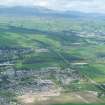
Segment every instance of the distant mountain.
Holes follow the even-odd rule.
[[[49,9],[41,7],[30,7],[20,6],[10,7],[6,7],[2,6],[1,8],[0,6],[0,16],[44,16],[59,17],[74,18],[79,18],[77,19],[84,18],[89,18],[87,19],[91,18],[89,19],[93,18],[97,18],[97,19],[99,18],[104,19],[105,15],[104,14],[92,13],[84,13],[76,11],[56,11]]]
[[[53,12],[50,10],[45,8],[37,7],[26,7],[22,6],[8,7],[2,7],[4,6],[0,7],[0,15],[7,15],[20,16],[29,16],[42,15],[47,14]]]

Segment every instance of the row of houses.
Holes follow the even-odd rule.
[[[78,71],[67,68],[63,70],[60,69],[60,67],[53,67],[43,68],[40,70],[15,70],[15,69],[11,67],[12,68],[9,68],[3,71],[1,71],[0,76],[0,80],[3,81],[2,78],[5,76],[7,76],[10,81],[14,80],[14,79],[22,81],[20,80],[26,78],[31,78],[31,77],[35,79],[40,79],[38,78],[42,79],[46,79],[51,78],[51,77],[56,79],[56,80],[61,82],[63,84],[68,84],[73,81],[76,80],[80,80],[80,76],[78,72]],[[66,81],[68,82],[65,82]]]

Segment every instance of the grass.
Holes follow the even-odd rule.
[[[99,30],[103,32],[104,32],[105,28],[105,25],[103,21],[87,21],[83,20],[79,21],[78,20],[60,19],[49,19],[33,17],[28,18],[24,17],[25,18],[19,17],[10,17],[12,18],[6,17],[0,17],[0,48],[5,47],[9,48],[13,47],[14,48],[18,47],[21,48],[32,48],[34,51],[28,55],[29,56],[24,55],[25,57],[17,60],[15,65],[17,69],[26,69],[30,70],[31,69],[35,70],[39,70],[40,68],[49,67],[54,65],[59,67],[60,66],[64,66],[66,65],[62,58],[59,54],[63,56],[69,63],[70,64],[76,62],[84,62],[88,63],[88,65],[84,65],[80,66],[80,65],[73,67],[73,69],[78,69],[81,75],[86,75],[91,78],[100,83],[104,83],[105,81],[104,76],[105,78],[105,61],[104,56],[105,50],[105,46],[102,42],[103,40],[103,43],[105,38],[103,35],[103,38],[100,36],[86,38],[86,35],[92,34],[95,30]],[[78,87],[82,87],[81,91],[87,90],[88,91],[95,90],[92,88],[96,88],[92,85],[83,83],[85,84],[77,84],[73,85],[70,87],[66,87],[66,89],[71,90]],[[45,48],[49,50],[49,52],[43,53],[38,53],[34,50],[38,48]],[[73,104],[68,103],[66,104],[54,104],[57,105],[103,105],[101,104]],[[85,37],[80,37],[79,34],[80,36],[83,32],[84,36]],[[80,45],[72,45],[75,43],[80,43]],[[91,43],[87,42],[88,39]],[[93,43],[93,42],[97,42],[98,44]],[[12,25],[13,29],[11,27]],[[65,67],[68,68],[68,66]]]
[[[87,104],[80,103],[76,104],[72,103],[67,103],[63,104],[50,104],[53,105],[104,105],[104,103],[98,103],[100,104],[95,103]]]

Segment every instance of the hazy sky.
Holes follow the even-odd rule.
[[[105,0],[0,0],[0,5],[13,6],[19,5],[30,6],[41,6],[56,10],[75,10],[85,12],[94,12],[105,13]]]

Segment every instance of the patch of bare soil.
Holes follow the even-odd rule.
[[[95,92],[87,92],[89,91],[85,92],[75,92],[60,94],[60,92],[50,91],[51,92],[46,92],[32,93],[28,93],[24,95],[20,96],[17,97],[20,102],[24,104],[22,105],[45,105],[52,104],[57,103],[55,104],[60,103],[58,104],[63,103],[101,103],[102,101],[101,99],[97,98],[97,96]]]
[[[52,91],[48,91],[50,92],[43,92],[31,93],[27,93],[21,96],[18,96],[17,99],[20,103],[22,103],[26,105],[31,105],[35,103],[46,101],[47,101],[52,97],[56,97],[60,95],[60,92]]]

